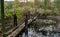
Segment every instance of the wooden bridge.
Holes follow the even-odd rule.
[[[20,25],[18,25],[6,33],[4,34],[7,35],[7,37],[16,37],[27,25],[30,25],[30,23],[31,23],[34,21],[38,18],[38,16],[36,16],[28,20],[27,20],[27,16],[25,17],[26,19],[25,19],[26,21]],[[57,17],[57,16],[47,16],[47,19],[55,19],[55,17]],[[57,32],[57,31],[53,31],[53,32]],[[26,25],[26,23],[28,24]],[[53,17],[53,18],[50,17]],[[58,19],[59,19],[59,18]],[[27,22],[26,21],[27,21]],[[43,29],[42,29],[43,30]],[[60,33],[60,32],[59,32]]]
[[[27,26],[25,25],[25,22],[21,25],[16,26],[16,27],[9,31],[11,33],[8,35],[8,37],[16,37],[24,29],[25,26]],[[27,24],[29,25],[31,22],[33,22],[34,20],[36,20],[37,16],[35,16],[33,19],[29,19]],[[14,29],[15,29],[15,30]],[[14,31],[13,30],[14,30]],[[8,34],[8,33],[7,33]]]
[[[1,0],[1,18],[2,18],[2,26],[3,28],[2,27],[3,37],[6,35],[7,35],[7,37],[16,37],[24,28],[26,26],[26,24],[28,25],[33,22],[34,20],[36,20],[37,16],[35,16],[33,19],[26,20],[28,21],[23,23],[22,25],[19,25],[12,29],[6,33],[5,33],[5,35],[4,34],[5,31],[4,30],[5,29],[4,27],[6,26],[4,25],[4,0]],[[7,35],[8,34],[8,35]]]

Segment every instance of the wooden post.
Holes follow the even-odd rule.
[[[26,13],[25,22],[25,35],[28,34],[28,15]],[[27,37],[28,37],[28,36],[27,35]]]
[[[1,0],[1,18],[2,22],[1,20],[2,28],[3,37],[6,37],[5,32],[6,32],[5,28],[5,24],[4,13],[4,0]]]
[[[30,19],[30,11],[28,11],[28,19]]]
[[[26,13],[25,18],[25,24],[27,27],[28,19],[28,15]]]
[[[16,14],[13,15],[14,19],[14,26],[17,26],[17,18]]]

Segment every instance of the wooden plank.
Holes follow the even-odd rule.
[[[23,24],[19,26],[16,30],[9,35],[7,36],[10,37],[14,37],[19,34],[20,31],[25,27],[25,23],[23,23]]]
[[[33,19],[29,19],[28,21],[28,25],[29,24],[34,21],[37,17],[36,15]]]
[[[25,23],[24,23],[21,25],[14,31],[9,35],[7,36],[10,37],[14,37],[19,34],[24,27],[25,27]],[[38,17],[37,16],[32,19],[29,19],[28,21],[28,25],[29,24],[34,20]]]
[[[17,26],[5,33],[7,35],[9,35],[11,33],[21,25],[19,25]]]

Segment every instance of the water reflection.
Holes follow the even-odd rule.
[[[49,37],[50,35],[50,34],[48,30],[46,34],[47,36],[45,37]]]
[[[25,37],[25,33],[23,33],[22,37]]]
[[[42,37],[42,32],[40,32],[40,37]]]
[[[28,28],[28,37],[32,37],[34,33],[34,30],[32,28]]]
[[[28,28],[28,34],[25,34],[25,31],[22,36],[22,37],[26,37],[26,35],[29,37],[60,37],[59,34],[60,33],[53,33],[51,34],[48,30],[45,36],[44,34],[43,36],[42,32],[37,32],[32,28]]]

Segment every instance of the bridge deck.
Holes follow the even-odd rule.
[[[25,26],[25,21],[22,25],[18,26],[18,28],[9,35],[7,36],[10,37],[14,37],[20,33],[21,31]],[[29,19],[28,22],[28,24],[35,20],[37,17],[36,15],[33,19]]]
[[[15,29],[17,30],[15,30],[9,35],[7,36],[10,37],[14,37],[20,33],[18,32],[22,32],[20,31],[25,27],[25,23],[22,23],[24,24],[17,26],[19,27]],[[33,19],[29,19],[28,22],[28,24],[34,21],[34,19],[35,21],[37,17],[36,15]],[[55,17],[56,17],[56,16],[55,15]]]
[[[14,37],[25,27],[25,23],[23,23],[23,24],[19,26],[16,30],[9,35],[7,36],[10,37]]]

